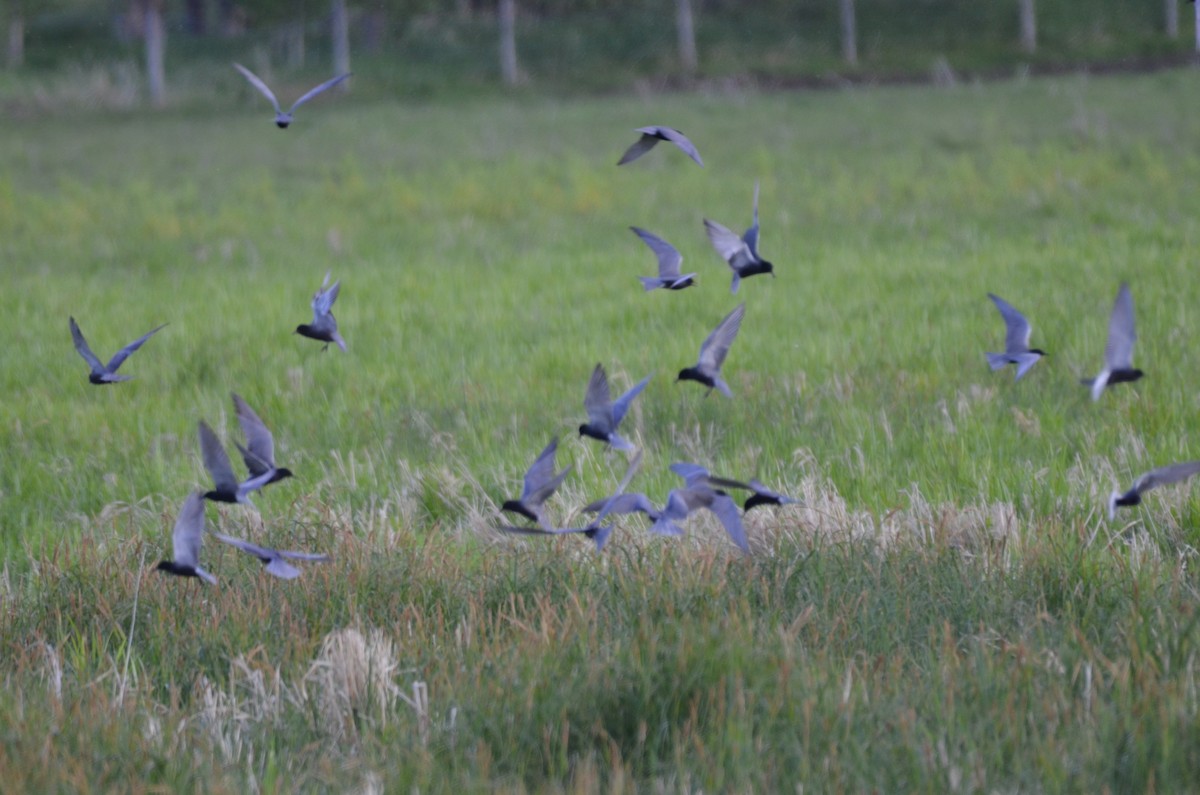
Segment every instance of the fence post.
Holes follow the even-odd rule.
[[[502,78],[505,85],[514,86],[519,82],[519,74],[515,36],[516,0],[499,0],[498,7],[498,17],[500,40],[500,62]]]
[[[1023,51],[1031,54],[1036,51],[1036,22],[1034,4],[1034,0],[1019,0],[1020,32],[1020,44]]]
[[[856,22],[854,0],[839,0],[842,41],[842,55],[847,64],[852,66],[858,64]]]
[[[695,72],[698,66],[698,61],[691,0],[677,0],[677,16],[676,14],[679,52],[681,64],[684,70],[689,73]]]

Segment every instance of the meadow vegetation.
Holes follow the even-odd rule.
[[[0,383],[0,520],[6,568],[0,581],[0,769],[13,790],[392,791],[1189,791],[1200,768],[1196,553],[1200,504],[1188,486],[1160,490],[1110,523],[1103,499],[1149,466],[1197,457],[1193,254],[1198,238],[1200,76],[1179,70],[1151,75],[808,93],[724,91],[562,101],[530,96],[418,104],[330,97],[305,108],[283,133],[258,101],[223,109],[16,119],[0,138],[0,255],[8,279],[0,301],[6,344]],[[581,539],[510,539],[491,530],[497,507],[551,435],[573,436],[588,375],[599,360],[619,389],[655,372],[623,427],[647,462],[632,487],[661,500],[673,484],[667,464],[690,459],[737,478],[754,475],[807,503],[747,517],[753,555],[741,556],[712,521],[694,520],[685,539],[650,538],[631,520],[599,556]],[[240,392],[275,432],[278,459],[298,474],[255,499],[260,512],[209,507],[208,522],[237,536],[334,554],[293,583],[267,581],[257,563],[210,542],[202,558],[221,583],[211,589],[154,575],[179,505],[204,479],[194,432],[198,418],[233,436],[229,391]],[[1132,284],[1144,381],[1112,389],[1096,404],[1077,380],[1100,369],[1111,301],[1122,279]],[[700,219],[748,225],[754,179],[762,180],[762,250],[779,275],[747,280],[735,300]],[[672,382],[710,328],[740,299],[748,315],[724,368],[734,400]],[[558,519],[613,486],[625,462],[588,441],[564,437],[559,456],[577,469],[551,506]],[[1018,384],[983,361],[1004,339],[989,290],[1025,311],[1047,356]],[[69,340],[70,314],[102,357],[162,321],[171,323],[124,365],[134,382],[94,389]],[[654,268],[631,223],[675,242],[700,284],[680,294],[643,294],[635,277]],[[350,352],[329,351],[291,334],[327,269],[344,282],[335,310]],[[612,164],[644,123],[671,123],[694,138],[707,169],[664,147],[620,170]]]

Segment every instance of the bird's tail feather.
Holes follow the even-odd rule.
[[[999,370],[1003,368],[1009,363],[1006,354],[986,352],[985,355],[992,370]]]

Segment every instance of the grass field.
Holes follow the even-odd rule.
[[[306,107],[286,133],[259,106],[14,121],[0,138],[0,253],[7,276],[0,440],[0,521],[4,550],[0,767],[13,790],[709,791],[1191,791],[1200,763],[1196,552],[1200,503],[1189,486],[1161,489],[1111,523],[1103,513],[1106,494],[1151,466],[1197,457],[1194,257],[1200,177],[1200,75],[1184,70],[1146,76],[808,94],[721,93],[561,101],[534,98],[406,105],[336,98]],[[742,557],[711,521],[693,519],[686,539],[653,539],[629,521],[601,556],[580,539],[517,541],[491,531],[496,509],[552,434],[576,470],[552,505],[558,519],[613,486],[625,460],[574,437],[588,375],[598,360],[621,388],[654,372],[624,428],[646,454],[633,488],[660,500],[675,482],[666,465],[685,458],[738,478],[756,475],[808,504],[747,517],[753,555]],[[279,458],[299,475],[255,498],[259,511],[208,508],[209,526],[278,545],[330,551],[336,559],[291,583],[267,581],[256,564],[210,542],[202,558],[221,583],[210,589],[154,575],[181,501],[204,481],[194,430],[200,417],[234,439],[229,391],[243,394],[275,432]],[[1122,279],[1133,287],[1144,380],[1092,400],[1076,380],[1100,370],[1111,302]],[[754,179],[762,180],[762,250],[779,276],[747,280],[736,298],[700,224],[706,216],[741,230],[749,221]],[[672,381],[719,318],[744,299],[748,315],[724,368],[735,400]],[[1025,311],[1047,356],[1018,384],[983,361],[1004,339],[989,290]],[[170,324],[124,365],[134,382],[94,389],[70,343],[66,317],[73,314],[102,358],[162,321]],[[654,268],[631,223],[674,241],[700,284],[679,294],[643,294],[635,277]],[[336,310],[348,354],[291,335],[326,270],[344,282]],[[671,123],[694,137],[707,169],[663,147],[621,170],[612,165],[643,123]]]

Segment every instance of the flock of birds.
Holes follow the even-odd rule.
[[[670,490],[661,509],[645,494],[625,491],[642,463],[642,452],[617,432],[631,405],[651,379],[648,375],[613,401],[605,368],[597,363],[588,382],[584,402],[588,422],[579,425],[578,433],[618,450],[633,452],[625,474],[613,493],[584,507],[581,512],[596,516],[582,527],[557,527],[547,519],[545,504],[570,473],[570,466],[556,472],[557,437],[551,439],[526,472],[521,497],[504,501],[500,510],[525,518],[529,525],[497,524],[497,529],[510,533],[542,535],[583,534],[602,551],[614,528],[603,523],[610,516],[642,512],[651,522],[650,533],[668,536],[683,535],[679,523],[703,508],[716,516],[734,544],[744,552],[750,552],[741,516],[756,507],[800,502],[753,479],[742,481],[715,475],[696,463],[676,462],[669,469],[683,480],[683,486]],[[202,419],[197,426],[203,463],[213,482],[212,490],[191,492],[182,505],[173,530],[173,558],[158,562],[156,570],[215,584],[216,578],[199,565],[201,544],[206,529],[204,500],[247,505],[253,492],[292,476],[291,471],[275,462],[273,437],[266,425],[238,394],[231,395],[246,444],[235,443],[249,474],[239,481],[226,451],[213,429]],[[1108,386],[1140,379],[1144,373],[1132,365],[1132,352],[1136,338],[1132,297],[1127,283],[1120,285],[1110,318],[1103,368],[1096,377],[1082,380],[1097,401]],[[732,271],[731,293],[737,294],[742,278],[774,273],[773,265],[759,256],[759,185],[755,183],[752,224],[741,236],[715,221],[703,220],[709,241]],[[742,324],[747,304],[737,305],[702,342],[696,364],[679,371],[676,381],[695,381],[730,398],[733,392],[721,376],[722,366]],[[1032,328],[1025,316],[999,296],[988,293],[1006,325],[1005,351],[984,354],[993,371],[1014,364],[1018,381],[1047,353],[1029,346]],[[658,259],[658,276],[639,277],[645,290],[681,290],[694,285],[696,273],[682,274],[682,256],[670,243],[642,228],[630,227]],[[167,324],[160,325],[122,348],[105,364],[93,353],[73,316],[68,321],[75,348],[90,367],[89,383],[101,386],[131,380],[117,372],[121,365]],[[340,279],[329,286],[329,272],[311,300],[312,322],[296,326],[296,334],[347,350],[331,309],[340,291]],[[328,555],[268,548],[212,530],[213,537],[258,559],[267,573],[287,580],[301,574],[289,561],[329,561]],[[1178,482],[1200,473],[1200,460],[1173,464],[1146,472],[1124,493],[1113,491],[1108,500],[1109,517],[1115,516],[1116,507],[1140,504],[1142,493],[1161,485]],[[663,141],[673,144],[699,165],[704,164],[695,146],[682,132],[662,125],[639,128],[640,137],[621,156],[618,166],[637,160]],[[272,103],[278,128],[288,128],[298,107],[351,76],[346,73],[316,86],[284,112],[271,89],[247,68],[235,62],[234,67]],[[729,490],[748,492],[740,511]]]

